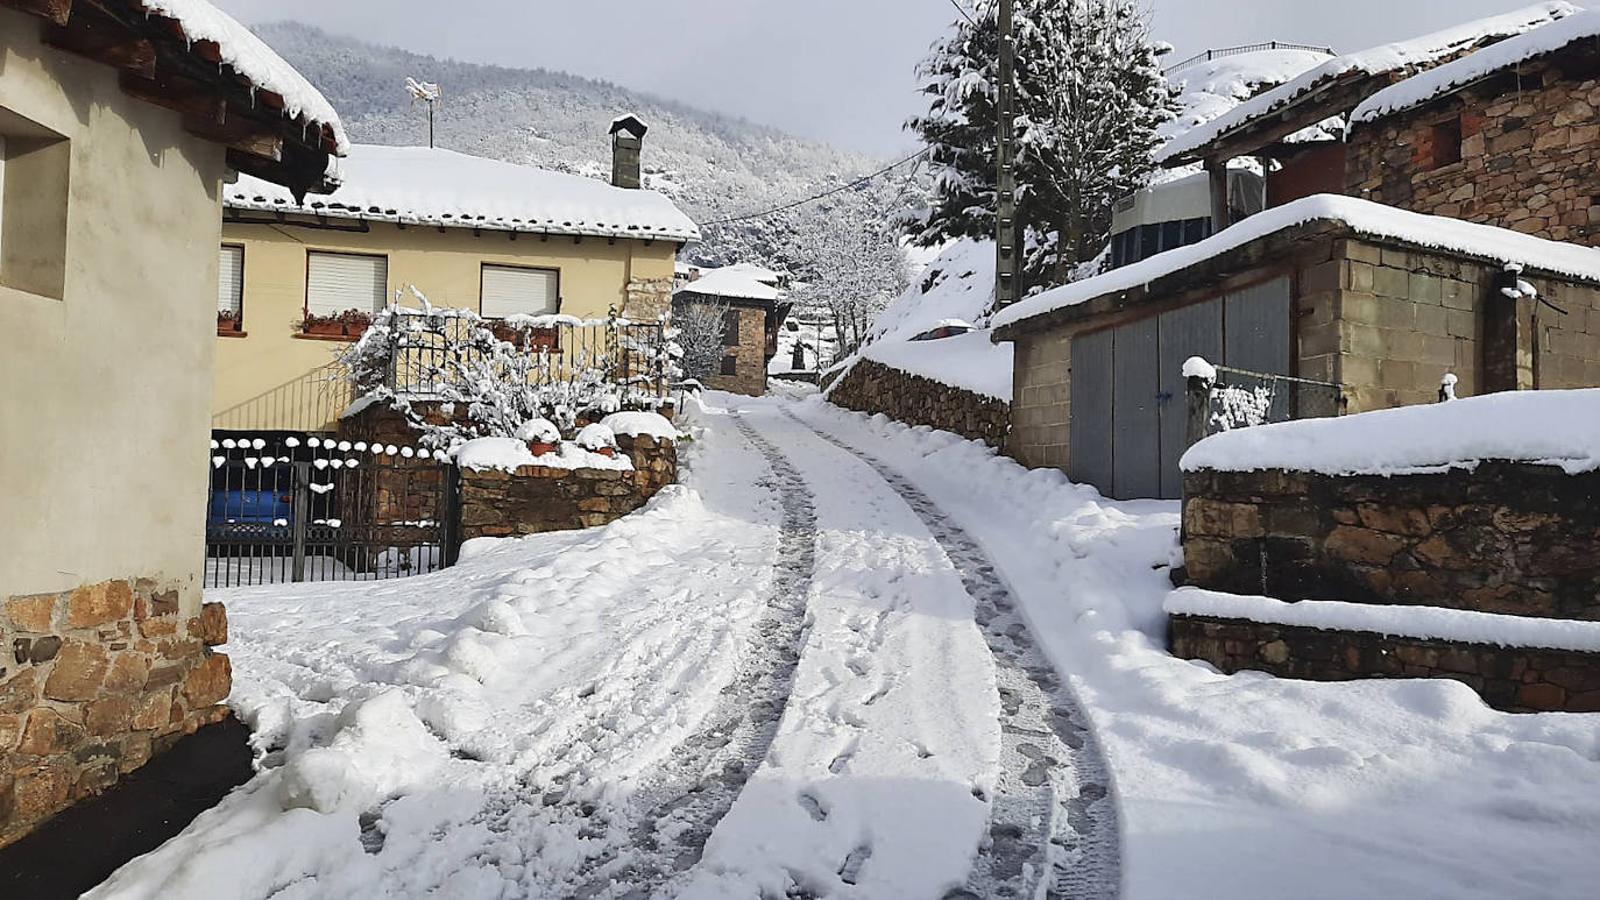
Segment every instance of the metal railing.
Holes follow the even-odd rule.
[[[1256,52],[1271,50],[1298,50],[1324,53],[1330,56],[1336,56],[1337,52],[1333,48],[1289,42],[1270,41],[1263,43],[1251,44],[1219,49],[1208,50],[1170,66],[1164,70],[1165,74],[1171,75],[1203,62]]]
[[[353,402],[353,390],[344,368],[336,364],[329,364],[213,415],[212,429],[235,432],[250,431],[279,431],[316,432],[331,431],[336,425],[340,416]]]
[[[1189,378],[1187,435],[1191,444],[1216,433],[1267,424],[1312,418],[1336,417],[1344,414],[1348,400],[1339,384],[1215,365],[1215,380]]]

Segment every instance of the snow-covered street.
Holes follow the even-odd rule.
[[[232,615],[233,707],[254,728],[262,772],[166,846],[124,868],[92,897],[211,897],[224,882],[239,897],[1166,897],[1205,893],[1243,897],[1564,897],[1599,878],[1600,734],[1592,716],[1493,713],[1463,684],[1414,681],[1319,684],[1217,673],[1164,652],[1162,605],[1176,548],[1177,504],[1109,501],[1053,471],[1028,472],[976,442],[841,411],[812,396],[753,400],[713,393],[687,415],[686,481],[607,529],[474,545],[454,570],[375,585],[291,585],[217,592]]]

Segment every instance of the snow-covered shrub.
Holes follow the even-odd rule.
[[[558,443],[561,439],[560,431],[555,424],[544,418],[536,418],[524,423],[517,431],[514,436],[521,441],[554,444]]]
[[[597,452],[617,449],[616,437],[611,428],[603,424],[598,423],[588,425],[579,432],[576,438],[576,443],[585,450]]]
[[[676,341],[682,352],[682,367],[688,378],[704,379],[715,373],[726,351],[724,336],[724,322],[729,309],[728,304],[719,302],[695,302],[681,304],[674,310],[674,324],[676,331]]]

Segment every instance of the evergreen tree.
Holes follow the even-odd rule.
[[[1157,127],[1171,117],[1173,98],[1156,62],[1162,50],[1149,39],[1146,21],[1133,0],[1017,0],[1015,13],[1017,58],[1019,221],[1027,251],[1026,285],[1061,284],[1074,264],[1093,258],[1105,245],[1113,202],[1144,184],[1152,169]],[[907,123],[929,146],[938,172],[929,213],[910,230],[917,241],[928,246],[957,237],[992,238],[998,59],[997,4],[991,0],[939,44],[920,68],[930,100],[930,112]]]

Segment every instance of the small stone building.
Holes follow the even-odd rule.
[[[1345,193],[1412,210],[1489,224],[1556,240],[1600,245],[1600,39],[1600,13],[1586,11],[1496,45],[1492,52],[1473,54],[1379,92],[1355,110],[1349,144]]]
[[[1193,355],[1227,367],[1339,385],[1352,412],[1435,401],[1444,375],[1455,374],[1461,396],[1508,390],[1600,386],[1600,251],[1485,226],[1426,216],[1349,198],[1322,195],[1255,216],[1199,244],[1025,300],[995,316],[995,339],[1016,345],[1010,454],[1031,467],[1056,467],[1116,498],[1182,497],[1178,460],[1188,446],[1183,365]]]
[[[201,597],[215,295],[223,186],[237,172],[249,172],[300,193],[323,190],[328,160],[347,146],[337,117],[322,96],[248,31],[204,2],[162,5],[165,15],[133,0],[0,1],[0,358],[0,643],[0,846],[14,842],[72,803],[104,790],[194,730],[225,715],[231,679],[228,658],[208,648],[227,642],[223,611]]]
[[[785,301],[780,274],[748,264],[738,264],[719,269],[705,270],[677,290],[674,296],[674,309],[699,303],[726,307],[723,330],[724,355],[717,369],[704,380],[707,388],[758,397],[766,392],[768,364],[777,353],[778,334],[791,308]]]

